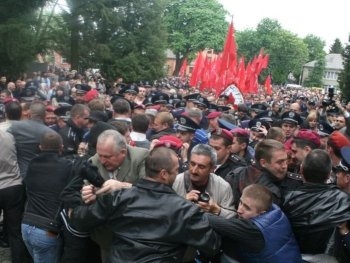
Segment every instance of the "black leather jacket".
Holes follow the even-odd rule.
[[[71,119],[69,119],[66,126],[59,130],[59,134],[62,136],[64,148],[64,155],[70,155],[77,154],[78,147],[79,145],[83,140],[83,136],[85,132],[85,130],[78,127],[75,124]]]
[[[299,187],[295,190],[286,193],[284,197],[282,208],[289,219],[302,253],[316,254],[320,253],[324,253],[328,242],[336,226],[350,219],[350,196],[346,193],[342,191],[335,185],[323,184],[317,184],[305,183],[304,185]]]
[[[109,256],[108,262],[162,262],[166,263],[177,262],[181,262],[186,249],[187,245],[198,248],[210,254],[212,254],[218,250],[220,243],[220,237],[210,228],[207,216],[194,204],[177,195],[170,186],[160,183],[144,179],[140,179],[136,185],[130,189],[126,189],[109,194],[98,198],[96,203],[89,206],[80,206],[75,208],[71,216],[71,225],[82,232],[90,229],[95,226],[107,223],[113,233],[113,241]]]

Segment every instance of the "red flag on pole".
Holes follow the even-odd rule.
[[[219,71],[219,75],[223,74],[230,66],[232,63],[237,64],[236,58],[237,54],[236,41],[235,43],[233,22],[231,20],[226,38],[225,44],[222,57],[221,65]]]
[[[187,59],[186,57],[183,61],[182,65],[179,71],[179,76],[183,78],[186,76],[187,63]]]
[[[271,75],[268,75],[265,81],[264,88],[265,86],[266,94],[270,95],[272,94],[271,79]]]
[[[203,53],[204,52],[199,52],[196,59],[192,73],[191,78],[189,83],[191,87],[196,86],[197,86],[198,81],[200,80],[201,74],[204,64],[205,57]]]

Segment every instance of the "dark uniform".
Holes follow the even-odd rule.
[[[237,209],[239,202],[243,189],[247,186],[251,184],[260,184],[265,186],[272,192],[273,196],[273,201],[279,206],[282,202],[284,194],[287,190],[293,190],[304,183],[301,175],[293,173],[288,172],[284,179],[279,180],[268,171],[265,169],[261,169],[254,165],[249,165],[251,166],[237,168],[233,172],[228,175],[227,180],[230,184],[232,188],[234,195],[234,204]]]

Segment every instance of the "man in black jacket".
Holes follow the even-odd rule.
[[[87,126],[89,122],[90,109],[86,105],[82,104],[75,104],[70,111],[70,118],[67,122],[66,126],[59,130],[59,134],[62,136],[64,148],[63,154],[66,156],[77,154],[78,148],[83,139],[83,135],[85,134]]]
[[[94,204],[87,206],[79,206],[69,211],[71,224],[79,230],[86,231],[100,224],[109,223],[113,232],[113,244],[108,257],[108,262],[181,262],[185,252],[187,245],[203,250],[210,254],[216,252],[220,243],[220,237],[210,228],[208,219],[199,208],[176,194],[171,187],[178,172],[178,158],[173,150],[163,147],[153,149],[146,159],[146,179],[141,179],[133,188],[120,190],[110,194],[99,196]],[[100,193],[99,189],[96,194]]]
[[[59,153],[63,150],[62,137],[53,131],[43,134],[40,143],[41,154],[30,161],[24,182],[26,186],[27,202],[22,222],[22,233],[23,239],[27,247],[35,262],[57,262],[59,261],[62,244],[60,232],[62,227],[59,216],[62,207],[62,203],[59,199],[61,192],[73,176],[72,162],[70,160],[60,157]]]
[[[301,171],[305,181],[304,185],[301,186],[292,191],[286,193],[282,207],[283,210],[289,219],[302,253],[311,254],[322,254],[326,253],[327,245],[331,236],[335,230],[336,226],[350,219],[350,210],[349,206],[350,200],[350,196],[346,193],[342,191],[336,186],[325,183],[328,178],[331,171],[332,165],[330,158],[324,150],[315,149],[306,156],[301,167]]]

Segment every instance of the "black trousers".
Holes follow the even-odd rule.
[[[61,263],[101,263],[100,249],[98,245],[88,237],[83,238],[81,237],[77,237],[67,230],[64,225],[63,234],[63,254],[61,259]]]
[[[25,191],[23,185],[16,185],[8,188],[0,189],[0,209],[2,209],[4,214],[4,220],[6,223],[6,228],[8,236],[12,258],[12,263],[20,263],[33,262],[29,253],[23,241],[21,231],[21,222],[24,210],[25,196]]]

